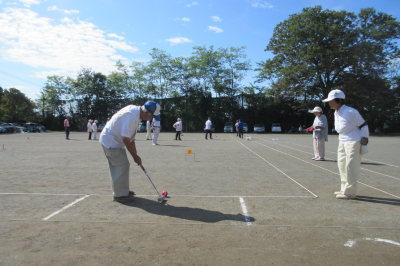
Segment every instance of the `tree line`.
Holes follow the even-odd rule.
[[[122,107],[129,104],[143,104],[148,98],[162,103],[162,125],[164,130],[170,130],[177,117],[182,118],[186,131],[202,131],[205,119],[210,116],[221,132],[224,122],[233,122],[240,117],[251,126],[257,123],[268,125],[277,122],[289,127],[310,124],[313,118],[307,111],[317,105],[321,106],[333,127],[333,117],[329,107],[321,102],[333,88],[345,91],[347,105],[357,108],[370,125],[371,131],[387,122],[393,130],[400,130],[400,94],[399,51],[396,41],[400,36],[400,25],[396,18],[371,8],[362,9],[359,14],[345,11],[324,10],[320,6],[305,8],[277,25],[265,50],[273,53],[273,58],[256,63],[257,80],[255,84],[242,84],[252,66],[245,53],[245,47],[218,48],[202,46],[194,46],[191,56],[173,57],[165,51],[155,48],[150,52],[151,60],[145,63],[133,62],[130,66],[117,61],[115,72],[105,75],[88,68],[82,68],[76,77],[49,76],[37,100],[18,100],[19,108],[12,108],[12,98],[18,94],[16,89],[0,90],[0,120],[14,121],[30,119],[40,121],[49,129],[62,130],[62,121],[66,115],[70,115],[72,129],[84,129],[88,119],[96,119],[103,122]]]

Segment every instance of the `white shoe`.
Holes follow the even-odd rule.
[[[315,161],[325,161],[325,159],[323,158],[316,158]]]
[[[333,195],[338,195],[344,192],[342,191],[337,191],[333,193],[335,194]]]
[[[317,157],[314,157],[310,159],[315,160],[319,158]]]
[[[341,194],[336,195],[336,198],[341,199],[351,199],[355,198],[355,196],[353,197],[352,195],[348,194],[341,193]]]

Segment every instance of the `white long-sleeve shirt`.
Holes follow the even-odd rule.
[[[92,124],[89,122],[87,125],[87,132],[93,132]]]
[[[360,126],[366,122],[361,116],[358,111],[348,106],[344,105],[336,112],[335,110],[335,129],[339,134],[339,141],[341,144],[352,141],[360,141],[362,137],[369,137],[369,131],[367,125],[359,129],[359,125]]]

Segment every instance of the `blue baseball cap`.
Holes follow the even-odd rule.
[[[161,106],[157,103],[155,101],[149,100],[144,104],[144,108],[147,109],[145,110],[152,114],[153,118],[157,121],[160,121],[161,119],[159,115],[160,114]]]

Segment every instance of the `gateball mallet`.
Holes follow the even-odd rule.
[[[163,195],[164,194],[166,195],[161,196],[154,184],[147,173],[144,167],[142,165],[141,167],[142,169],[148,178],[155,189],[158,195],[159,195],[158,202],[160,202],[160,203],[164,200],[167,195],[167,193],[165,190],[165,194],[163,191]]]

